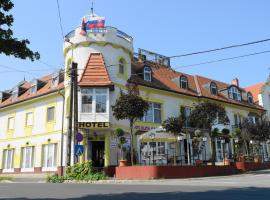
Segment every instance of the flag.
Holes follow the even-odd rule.
[[[81,28],[81,30],[80,34],[84,36],[86,35],[86,26],[85,19],[83,18]]]

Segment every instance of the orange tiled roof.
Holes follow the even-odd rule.
[[[254,102],[258,102],[258,95],[261,94],[262,87],[265,85],[265,82],[261,82],[263,83],[254,84],[256,85],[249,86],[245,88],[246,91],[251,92],[252,96],[253,96]]]
[[[88,61],[85,67],[84,71],[78,84],[80,86],[109,86],[113,85],[111,80],[110,79],[107,69],[105,65],[104,59],[101,53],[91,53],[89,57]]]
[[[57,85],[59,86],[53,87],[52,86],[52,73],[51,75],[47,75],[43,77],[42,77],[39,79],[47,83],[35,93],[30,93],[29,89],[31,88],[31,83],[29,82],[24,82],[20,87],[24,88],[22,94],[16,98],[14,99],[12,99],[11,95],[10,97],[1,103],[0,101],[0,108],[6,107],[7,106],[25,101],[30,99],[48,94],[64,88],[64,82],[63,82]]]
[[[174,71],[173,69],[166,66],[146,61],[145,63],[137,61],[133,61],[132,65],[133,73],[129,81],[137,84],[168,91],[183,94],[200,98],[206,98],[238,105],[262,110],[263,108],[256,104],[251,104],[244,100],[240,101],[236,101],[232,99],[228,98],[226,89],[232,85],[226,83],[200,76],[196,75],[195,76]],[[181,75],[187,76],[188,80],[188,89],[184,89],[179,87],[173,80],[174,78],[182,76]],[[152,80],[151,82],[143,80],[143,67],[146,65],[152,68]],[[219,91],[217,96],[210,93],[210,83],[213,82],[217,83],[218,90],[223,89],[223,91]],[[238,88],[242,91],[246,91],[242,88]],[[209,87],[205,86],[209,85]]]

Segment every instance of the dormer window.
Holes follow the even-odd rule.
[[[150,67],[146,66],[145,65],[143,74],[144,76],[144,80],[147,81],[151,81],[151,77],[152,79],[151,75],[151,71]]]
[[[58,71],[54,73],[53,72],[51,83],[52,81],[52,87],[57,87],[60,83],[64,81],[64,71],[62,70]]]
[[[37,83],[38,85],[37,80],[35,80],[31,82],[30,94],[32,94],[36,93],[37,89]]]
[[[18,97],[19,95],[19,87],[17,87],[13,89],[11,97],[13,98],[11,99],[14,99]]]
[[[210,84],[210,90],[211,94],[216,95],[218,95],[218,89],[216,83],[212,82]]]
[[[228,92],[229,98],[230,98],[237,101],[241,101],[241,94],[238,88],[234,86],[233,86],[229,88]]]
[[[188,81],[187,77],[183,76],[181,76],[180,79],[180,87],[184,89],[187,89],[188,87]]]
[[[251,93],[249,92],[248,91],[247,96],[248,103],[252,104],[253,102],[253,97]]]

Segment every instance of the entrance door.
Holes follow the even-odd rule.
[[[104,167],[104,141],[92,141],[92,158],[93,166],[96,167]]]

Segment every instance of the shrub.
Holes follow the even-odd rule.
[[[9,180],[7,181],[11,181],[15,178],[8,176],[1,176],[0,178],[0,182],[2,181]]]
[[[54,183],[62,183],[66,180],[78,180],[82,181],[99,180],[103,180],[107,178],[103,173],[97,172],[94,169],[92,163],[92,161],[84,161],[86,162],[78,163],[77,163],[73,166],[67,167],[66,170],[66,175],[64,176],[59,176],[55,175],[49,176],[47,178],[47,182]]]
[[[63,183],[65,181],[65,177],[64,176],[52,175],[51,176],[47,176],[46,181],[50,183]]]

